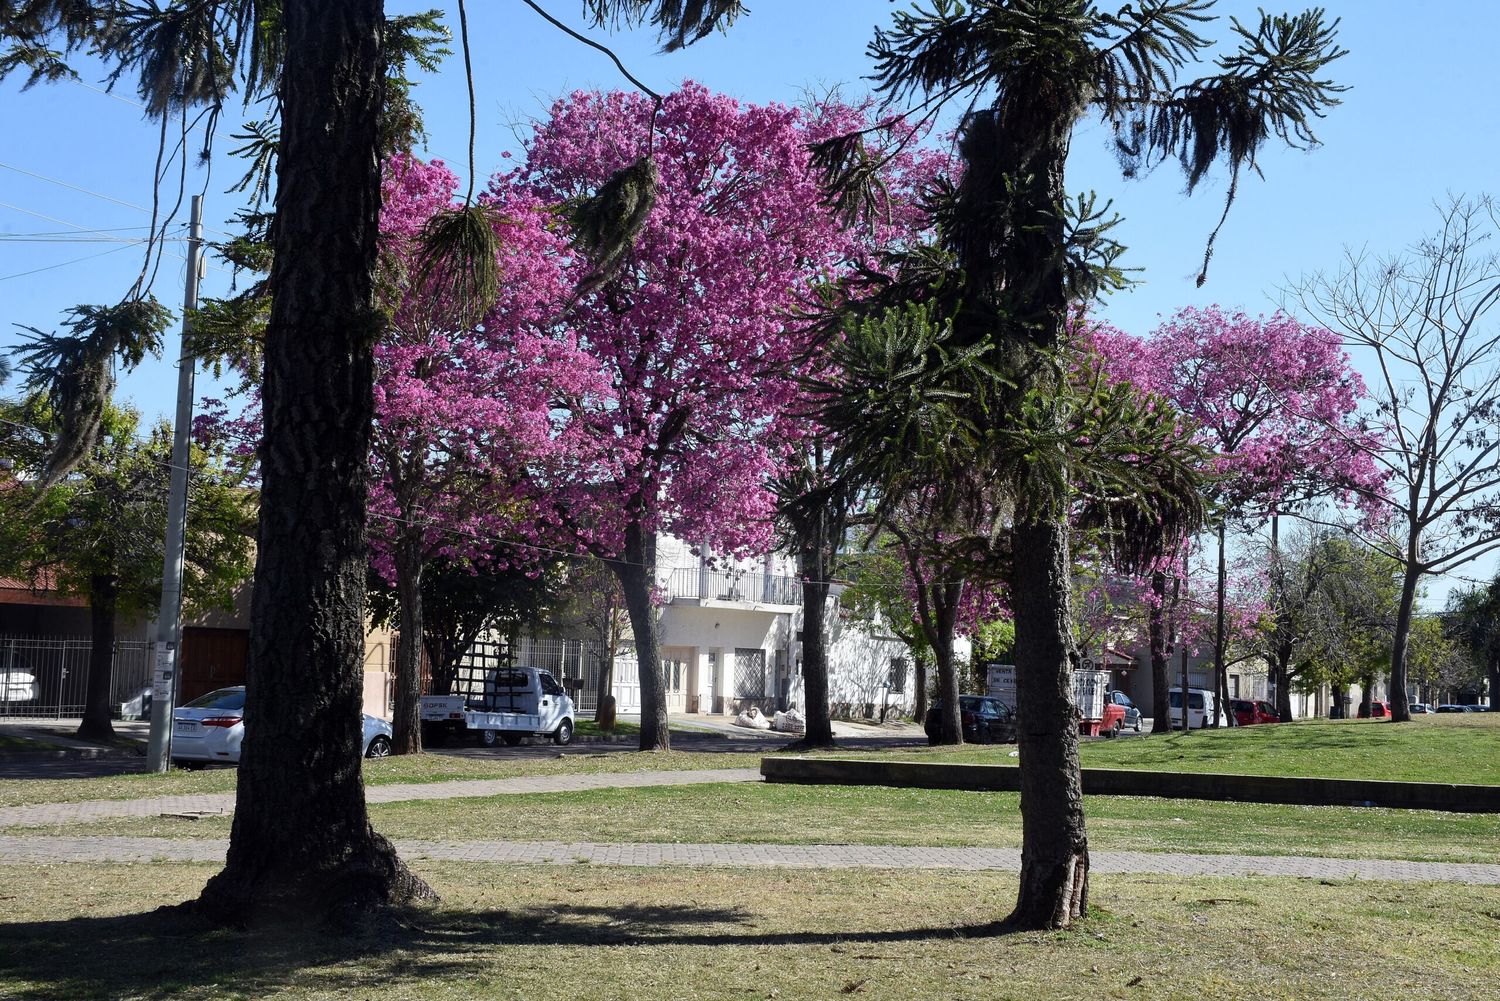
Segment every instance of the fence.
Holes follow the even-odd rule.
[[[454,686],[455,694],[479,696],[484,691],[483,678],[488,671],[511,666],[530,666],[549,671],[569,692],[580,715],[592,715],[596,708],[599,677],[605,661],[603,646],[597,641],[551,637],[535,637],[523,635],[512,642],[500,637],[478,639],[459,663]]]
[[[692,598],[762,604],[795,605],[802,603],[801,580],[792,576],[769,574],[762,571],[717,571],[700,568],[683,568],[670,571],[666,588],[668,598]]]
[[[88,637],[37,637],[0,635],[0,717],[68,718],[82,716],[86,697],[91,641]],[[111,703],[114,707],[133,698],[150,685],[151,653],[149,642],[141,640],[118,640],[114,643]]]

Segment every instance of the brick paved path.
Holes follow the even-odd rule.
[[[464,842],[397,841],[397,849],[407,859],[512,864],[592,864],[634,866],[727,866],[731,867],[947,869],[1016,871],[1020,866],[1020,851],[1009,849],[913,847],[855,845],[679,844],[470,841]],[[1095,873],[1128,873],[1197,876],[1267,876],[1419,882],[1429,881],[1500,885],[1500,865],[1295,857],[1093,852],[1090,859]],[[137,862],[222,862],[228,846],[223,839],[178,840],[146,837],[0,837],[0,863]]]
[[[762,781],[758,768],[742,768],[530,776],[501,779],[377,785],[365,787],[367,803],[378,803],[482,797],[512,794],[579,791],[604,788],[638,787]],[[173,814],[230,814],[236,801],[233,793],[166,796],[128,800],[96,800],[73,803],[43,804],[0,808],[0,828],[50,826],[115,818],[154,817]]]

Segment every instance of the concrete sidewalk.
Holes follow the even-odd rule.
[[[499,779],[375,785],[366,787],[367,803],[380,803],[486,797],[500,795],[579,791],[607,788],[626,788],[762,781],[758,768],[739,768],[528,776]],[[231,793],[164,796],[129,800],[98,800],[70,803],[54,803],[0,808],[0,828],[47,826],[120,818],[154,817],[175,814],[230,814],[234,809],[235,795]]]
[[[856,845],[680,844],[471,841],[467,842],[397,841],[398,852],[409,860],[452,861],[492,864],[558,865],[587,864],[654,867],[675,866],[809,868],[872,868],[918,870],[1019,871],[1020,850],[1008,849]],[[1276,856],[1204,855],[1101,851],[1091,853],[1091,870],[1097,874],[1152,874],[1172,876],[1246,877],[1251,876],[1404,882],[1447,882],[1477,885],[1500,885],[1500,865]],[[143,837],[35,838],[0,836],[0,863],[88,863],[223,862],[228,840],[214,839],[180,840]]]

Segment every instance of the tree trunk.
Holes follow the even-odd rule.
[[[928,709],[928,674],[926,658],[913,654],[913,672],[914,698],[913,718],[916,725],[924,725]]]
[[[1500,710],[1500,657],[1492,654],[1487,664],[1488,698],[1490,707],[1492,711]]]
[[[613,657],[607,655],[601,666],[596,693],[596,708],[594,718],[595,722],[600,722],[604,714],[606,701],[612,698],[612,687]],[[615,711],[611,705],[610,714],[612,719]]]
[[[815,560],[812,569],[804,569],[802,663],[804,686],[806,722],[806,735],[797,742],[798,746],[808,748],[833,748],[835,744],[832,728],[825,623],[829,586],[825,569],[817,565],[820,561]],[[811,553],[804,553],[804,568],[808,567],[805,557]]]
[[[962,722],[958,681],[954,659],[954,634],[957,608],[962,596],[962,583],[950,583],[929,587],[932,595],[930,606],[934,621],[930,638],[938,676],[938,700],[941,706],[938,743],[945,745],[963,744]]]
[[[1148,630],[1153,682],[1152,717],[1152,733],[1165,733],[1171,730],[1169,695],[1168,660],[1171,650],[1171,641],[1167,601],[1166,576],[1165,571],[1154,571],[1151,580],[1153,598],[1148,621]]]
[[[422,584],[423,566],[420,535],[413,538],[403,535],[397,542],[395,557],[401,639],[397,657],[392,728],[392,755],[420,754],[422,750],[420,710],[423,614]]]
[[[1190,680],[1188,651],[1184,648],[1180,653],[1180,683],[1181,711],[1180,728],[1184,733],[1191,732],[1191,724],[1189,712],[1189,686]]]
[[[641,705],[640,750],[670,750],[670,742],[657,613],[652,597],[655,581],[656,549],[654,535],[643,528],[637,520],[626,526],[622,560],[612,564],[619,579],[633,631],[637,656]]]
[[[1410,708],[1407,690],[1407,651],[1415,601],[1421,572],[1415,567],[1415,548],[1409,554],[1405,570],[1393,641],[1388,698],[1391,709],[1391,719],[1395,722],[1410,722]]]
[[[1023,929],[1065,928],[1084,914],[1087,906],[1089,862],[1078,755],[1078,711],[1073,701],[1072,674],[1078,657],[1072,643],[1069,588],[1071,567],[1066,522],[1017,525],[1012,531],[1013,549],[1012,605],[1015,617],[1017,710],[1023,837],[1021,882],[1017,904],[1005,923]]]
[[[90,603],[91,641],[83,716],[76,735],[88,740],[108,740],[114,736],[110,700],[112,685],[118,581],[113,574],[95,574],[90,579]]]
[[[283,4],[284,54],[270,318],[265,337],[258,558],[252,604],[244,744],[238,773],[236,805],[226,867],[209,881],[198,900],[199,911],[219,922],[242,926],[264,919],[321,917],[339,926],[365,922],[412,901],[435,896],[369,823],[360,768],[365,613],[367,469],[372,419],[373,347],[383,324],[373,294],[380,206],[379,125],[384,95],[383,0],[288,0]]]
[[[1214,728],[1220,727],[1221,713],[1227,712],[1227,671],[1225,663],[1227,642],[1226,629],[1226,595],[1227,581],[1226,524],[1221,520],[1217,530],[1218,551],[1215,640],[1214,649],[1214,678],[1216,707],[1210,726]],[[1183,692],[1185,713],[1188,702],[1187,691]],[[1234,719],[1231,712],[1227,719]]]
[[[1357,715],[1361,718],[1370,718],[1373,699],[1373,690],[1374,678],[1368,676],[1361,679],[1361,699]]]

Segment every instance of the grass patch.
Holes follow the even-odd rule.
[[[1497,998],[1500,961],[1492,887],[1100,875],[1092,881],[1093,912],[1079,929],[1068,933],[976,935],[1007,910],[1016,892],[1011,874],[809,870],[744,873],[723,870],[530,867],[434,864],[419,868],[445,899],[378,941],[341,942],[299,930],[253,934],[204,929],[188,918],[149,911],[194,896],[216,866],[0,866],[9,901],[0,919],[0,995],[59,1001],[105,998],[243,999],[268,997],[416,999],[669,999],[990,998],[1297,999]]]
[[[0,734],[0,754],[19,753],[26,753],[36,751],[57,751],[57,746],[32,739],[8,734]]]
[[[617,722],[612,730],[604,730],[595,722],[591,720],[578,720],[575,724],[575,736],[584,737],[611,737],[638,736],[640,731],[639,725],[627,722]]]
[[[611,789],[371,805],[375,828],[392,838],[426,840],[570,840],[599,842],[845,844],[1020,847],[1021,835],[1018,794],[853,786],[809,786],[774,784],[713,784],[696,786]],[[1286,855],[1489,862],[1500,856],[1500,816],[1409,810],[1288,806],[1132,797],[1090,797],[1086,805],[1091,845],[1095,850]],[[49,828],[14,829],[23,836],[125,835],[188,838],[229,836],[229,817],[190,820],[127,818]]]
[[[364,762],[364,774],[367,785],[506,778],[539,775],[758,767],[761,754],[671,751],[647,753],[596,753],[580,748],[572,752],[545,758],[491,758],[480,755],[461,757],[438,754],[402,756]],[[0,780],[0,806],[144,798],[161,796],[234,791],[237,771],[231,767],[194,772],[177,769],[163,775],[138,773],[94,778]]]
[[[1394,724],[1384,720],[1308,720],[1287,724],[1231,728],[1084,742],[1080,750],[1082,766],[1180,772],[1209,772],[1282,776],[1397,780],[1500,785],[1500,714],[1481,714],[1448,714],[1419,717],[1408,724]],[[1009,765],[1015,765],[1014,745],[965,745],[883,752],[882,757]]]

